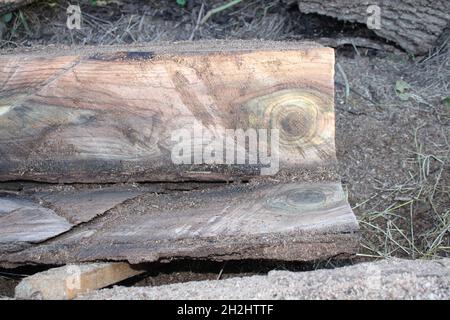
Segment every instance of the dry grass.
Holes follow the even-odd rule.
[[[155,41],[173,41],[203,39],[214,39],[223,38],[281,40],[294,36],[295,20],[289,19],[288,7],[281,5],[281,1],[244,1],[228,7],[205,19],[212,8],[219,6],[224,1],[196,1],[192,8],[183,8],[177,5],[175,1],[135,1],[123,0],[103,5],[94,6],[82,1],[82,28],[78,30],[69,30],[66,26],[66,10],[68,1],[40,1],[16,12],[0,42],[0,47],[19,47],[40,44],[100,44],[105,45],[124,44]],[[202,17],[205,22],[201,23]]]
[[[420,123],[410,129],[410,134],[413,138],[413,149],[408,152],[404,170],[407,174],[402,182],[389,187],[382,186],[377,189],[381,192],[373,196],[380,201],[371,208],[366,208],[359,219],[364,236],[363,246],[365,250],[362,256],[380,257],[401,256],[411,258],[433,258],[441,256],[449,256],[450,250],[450,148],[449,139],[450,109],[442,100],[449,95],[450,65],[449,42],[447,37],[442,45],[428,56],[414,64],[404,72],[404,76],[411,84],[411,96],[410,101],[405,102],[405,106],[423,114],[428,113],[435,123]],[[381,211],[380,204],[384,207]]]
[[[418,136],[420,128],[415,129],[416,144],[415,157],[409,159],[413,165],[409,172],[410,178],[405,180],[403,184],[399,184],[389,188],[382,188],[383,193],[389,192],[384,198],[394,199],[393,203],[384,203],[385,208],[381,210],[369,210],[359,217],[359,222],[364,234],[364,239],[362,246],[369,252],[360,254],[364,256],[379,257],[402,256],[412,258],[434,258],[440,256],[447,256],[450,252],[449,240],[450,220],[450,188],[448,176],[450,148],[443,146],[442,155],[429,154]]]

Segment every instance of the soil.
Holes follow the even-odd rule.
[[[450,53],[447,42],[425,57],[413,57],[377,37],[363,25],[345,23],[322,16],[300,14],[295,6],[288,6],[282,1],[261,2],[248,1],[211,17],[205,25],[196,26],[202,1],[188,1],[186,8],[181,8],[173,1],[119,1],[103,6],[82,5],[83,19],[83,30],[70,31],[65,27],[67,1],[51,1],[56,5],[50,6],[48,1],[40,1],[21,10],[23,18],[16,12],[0,40],[0,47],[3,52],[22,52],[37,47],[55,47],[74,44],[123,44],[165,40],[238,39],[292,40],[350,37],[364,37],[375,43],[395,48],[388,51],[345,45],[336,48],[336,145],[342,182],[348,193],[349,201],[360,223],[362,234],[360,259],[383,258],[393,256],[407,258],[430,258],[449,255],[450,172],[449,159],[450,106],[446,100],[450,95]],[[193,266],[191,262],[162,265],[164,269],[127,284],[156,285],[191,280],[216,279],[219,274],[242,275],[267,273],[269,268],[255,268],[255,261],[246,265],[248,272],[219,265],[203,263],[201,267]],[[11,296],[11,288],[17,280],[3,277],[0,269],[0,295]],[[217,1],[207,2],[202,12],[214,7]],[[290,265],[289,270],[303,267]]]

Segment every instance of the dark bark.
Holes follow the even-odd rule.
[[[442,35],[450,20],[450,1],[446,0],[400,0],[396,1],[386,0],[365,0],[361,1],[351,0],[328,0],[314,1],[302,0],[298,2],[300,11],[304,13],[315,13],[330,16],[341,20],[362,23],[366,23],[370,14],[366,11],[369,5],[378,5],[381,10],[381,28],[373,31],[379,36],[394,42],[407,51],[414,54],[424,54],[435,46],[439,37]]]

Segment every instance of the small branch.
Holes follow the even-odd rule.
[[[359,47],[367,48],[377,50],[383,50],[389,52],[401,51],[400,50],[390,45],[371,40],[366,38],[356,37],[348,37],[328,38],[324,37],[316,40],[315,41],[321,44],[335,48],[345,45],[352,45],[354,48]]]
[[[350,88],[348,80],[346,75],[342,67],[338,61],[336,64],[337,68],[343,79],[345,84],[345,100],[347,103],[347,99],[350,93]]]
[[[213,9],[209,10],[203,18],[200,23],[200,24],[204,24],[211,16],[217,13],[227,9],[241,2],[243,0],[234,0],[227,3],[225,4]]]
[[[200,8],[196,24],[190,36],[189,41],[192,41],[194,39],[196,31],[198,30],[201,20],[202,14],[203,16],[204,7],[204,3],[202,3],[201,8]]]

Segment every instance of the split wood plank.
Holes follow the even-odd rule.
[[[52,300],[70,300],[75,298],[79,295],[88,293],[108,286],[145,272],[146,271],[138,266],[132,266],[126,263],[94,263],[90,264],[68,265],[62,267],[54,268],[30,276],[25,278],[19,283],[15,289],[15,299]]]
[[[372,31],[379,36],[395,43],[411,54],[420,55],[426,54],[435,47],[437,47],[445,42],[448,35],[450,16],[450,4],[448,0],[373,0],[369,2],[365,2],[350,0],[325,0],[321,1],[311,0],[285,0],[281,2],[287,7],[297,2],[300,12],[308,14],[316,14],[333,17],[346,22],[357,22],[365,25],[371,22]],[[7,13],[37,0],[0,0],[0,14]],[[379,22],[381,27],[376,27]],[[387,48],[382,45],[380,47]]]
[[[357,248],[357,223],[335,174],[333,87],[333,50],[312,45],[276,43],[249,46],[239,42],[225,43],[207,42],[198,44],[162,45],[125,51],[103,48],[76,50],[70,53],[32,54],[0,57],[0,180],[30,180],[50,182],[92,182],[214,180],[252,179],[246,184],[223,185],[217,188],[164,193],[144,192],[137,198],[124,189],[114,187],[107,191],[85,190],[38,192],[30,195],[78,226],[52,239],[14,252],[0,250],[0,264],[7,266],[30,264],[61,264],[109,260],[135,263],[187,258],[220,260],[249,259],[311,260],[355,253]],[[225,129],[280,129],[280,140],[278,152],[281,170],[273,180],[259,177],[261,166],[208,164],[181,165],[173,163],[171,155],[175,143],[170,135],[178,129],[194,130],[199,128],[210,137],[221,139]],[[184,145],[196,146],[193,157],[202,156],[205,142],[195,140]],[[225,155],[229,150],[225,143],[222,150]]]
[[[134,264],[175,259],[208,259],[212,260],[257,259],[291,260],[304,261],[354,254],[358,248],[357,223],[355,217],[348,204],[340,183],[325,182],[317,183],[266,183],[233,184],[214,189],[162,194],[147,193],[140,196],[138,200],[132,199],[110,211],[100,218],[79,226],[56,238],[22,251],[0,255],[0,263],[4,265],[17,265],[29,263],[63,264],[103,260],[114,261],[127,261]]]
[[[34,197],[45,203],[56,210],[58,214],[64,217],[73,224],[78,224],[89,221],[111,209],[117,205],[129,199],[136,197],[144,192],[142,188],[112,187],[105,187],[101,188],[93,188],[81,190],[73,189],[58,191],[44,191],[34,194]],[[151,189],[160,190],[157,187]]]
[[[182,45],[140,48],[135,51],[115,51],[105,48],[48,54],[5,55],[0,58],[0,181],[15,180],[29,180],[49,182],[98,182],[210,180],[231,180],[236,177],[255,176],[261,173],[261,164],[230,165],[225,163],[225,156],[236,150],[224,143],[218,150],[224,155],[211,166],[203,158],[209,137],[223,142],[226,129],[279,129],[279,161],[281,169],[292,170],[335,164],[333,94],[334,50],[315,45],[276,43],[266,47],[230,42],[226,48],[208,44],[187,50]],[[181,144],[182,148],[192,146],[193,159],[201,158],[201,163],[180,165],[173,162],[172,151]],[[174,140],[174,133],[184,130],[192,134],[196,127],[202,132],[202,138],[182,141]],[[273,146],[268,140],[267,149]]]
[[[10,196],[0,196],[0,249],[8,244],[18,244],[27,242],[34,243],[41,242],[65,232],[72,228],[72,224],[62,217],[57,214],[52,210],[41,206],[31,200],[20,197],[8,195]]]
[[[69,185],[46,185],[30,186],[24,190],[10,193],[0,191],[0,253],[19,251],[36,243],[40,243],[66,232],[78,224],[86,223],[105,214],[110,210],[127,201],[145,193],[155,194],[169,192],[176,190],[186,191],[194,189],[213,188],[214,184],[201,185],[193,183],[177,184],[164,183],[163,184],[127,185],[106,186],[101,185],[79,187],[75,188]],[[0,188],[5,185],[0,183]]]

